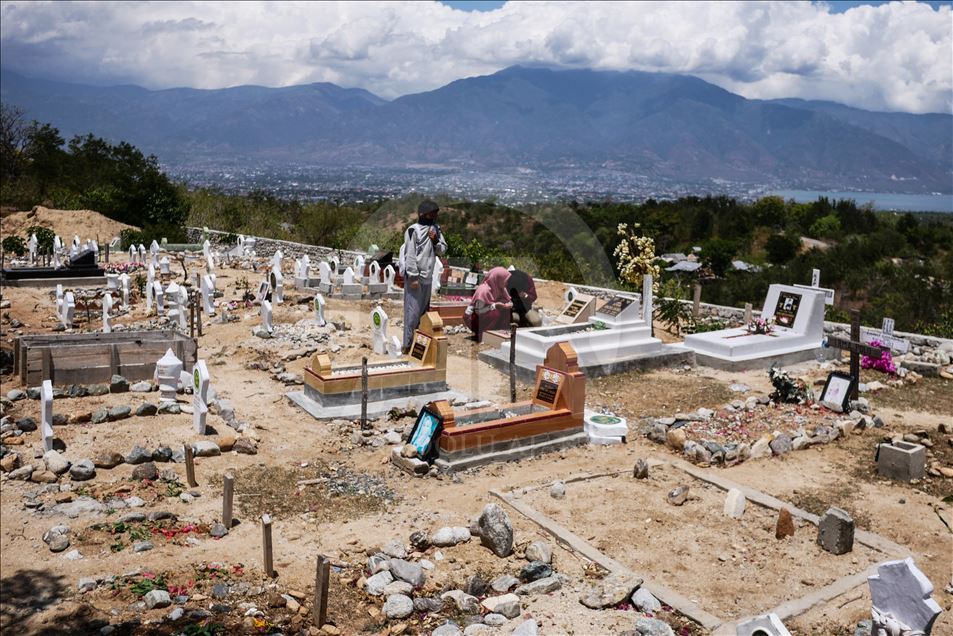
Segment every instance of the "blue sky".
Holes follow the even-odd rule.
[[[691,74],[748,98],[794,97],[835,101],[875,111],[953,112],[953,13],[950,2],[693,2],[463,1],[321,2],[207,1],[125,2],[32,2],[0,0],[0,62],[4,68],[35,77],[98,85],[133,84],[152,89],[177,87],[216,88],[246,84],[282,86],[319,82],[362,88],[388,99],[438,88],[460,78],[490,74],[517,64],[619,71],[631,70]]]

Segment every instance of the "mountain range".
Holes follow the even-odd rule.
[[[181,88],[153,91],[135,86],[98,87],[30,78],[4,69],[0,74],[0,100],[24,109],[27,118],[54,124],[66,138],[87,132],[114,141],[124,140],[158,156],[164,165],[180,165],[221,160],[253,166],[256,162],[403,167],[423,164],[478,169],[608,169],[687,183],[718,179],[791,188],[953,193],[953,115],[873,112],[825,101],[747,99],[692,76],[659,73],[554,69],[514,66],[489,75],[457,80],[435,90],[384,101],[368,91],[323,83],[277,88],[248,86],[211,90]]]

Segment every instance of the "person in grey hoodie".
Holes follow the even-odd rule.
[[[429,309],[432,286],[432,279],[436,258],[445,254],[447,247],[446,241],[436,221],[439,208],[437,204],[430,200],[425,200],[418,207],[418,221],[410,226],[404,233],[404,243],[401,249],[402,259],[402,274],[404,278],[404,330],[402,348],[404,354],[408,353],[413,344],[414,331],[418,328],[421,316]]]

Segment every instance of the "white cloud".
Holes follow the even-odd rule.
[[[801,2],[577,2],[511,2],[493,12],[463,12],[438,3],[303,2],[103,2],[0,2],[0,50],[3,66],[27,74],[98,83],[133,82],[153,89],[180,86],[215,88],[249,83],[278,86],[317,81],[362,87],[387,98],[432,89],[462,77],[491,73],[515,63],[548,64],[621,70],[633,69],[695,74],[749,98],[798,97],[836,100],[867,109],[919,112],[953,112],[953,11],[912,2],[860,7],[834,14],[826,5]]]

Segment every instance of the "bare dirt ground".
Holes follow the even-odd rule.
[[[373,304],[329,299],[327,318],[350,328],[331,334],[326,342],[264,341],[250,334],[259,321],[257,307],[235,309],[240,321],[226,324],[207,320],[199,347],[217,393],[233,402],[238,419],[251,423],[259,440],[257,455],[227,454],[196,459],[197,488],[188,488],[183,464],[159,463],[159,469],[176,471],[176,481],[131,482],[132,465],[98,470],[94,480],[72,484],[72,498],[90,495],[107,505],[106,512],[69,517],[52,511],[60,492],[28,497],[43,485],[4,479],[0,485],[0,625],[5,633],[95,633],[108,622],[120,633],[215,633],[215,626],[237,633],[308,630],[317,554],[332,558],[330,620],[345,634],[427,633],[448,618],[414,614],[399,622],[381,617],[381,599],[367,596],[360,585],[368,552],[395,538],[406,544],[412,531],[464,525],[494,499],[488,492],[550,482],[583,473],[629,470],[637,458],[672,456],[667,448],[634,434],[625,446],[575,448],[514,463],[491,465],[452,477],[410,478],[389,463],[390,446],[357,446],[350,440],[354,427],[315,420],[295,407],[284,396],[291,388],[274,379],[273,364],[299,374],[309,357],[280,362],[295,350],[341,348],[331,356],[337,365],[371,357],[368,313]],[[567,499],[557,502],[541,491],[536,505],[607,554],[666,582],[724,617],[767,609],[788,596],[799,596],[836,577],[854,573],[872,561],[869,551],[857,545],[852,553],[837,558],[817,550],[814,528],[800,524],[795,539],[778,542],[768,528],[775,516],[751,503],[741,522],[722,517],[723,494],[693,483],[698,498],[676,509],[663,502],[667,488],[683,477],[661,469],[647,485],[626,477],[568,487]],[[906,546],[935,586],[934,597],[944,609],[933,633],[953,633],[953,596],[947,593],[953,544],[950,495],[953,480],[931,477],[916,484],[888,483],[871,470],[874,447],[881,438],[926,429],[935,445],[931,457],[951,466],[949,435],[937,434],[938,425],[953,422],[953,383],[935,380],[868,396],[885,425],[827,445],[712,471],[817,513],[834,504],[854,513],[858,525]],[[733,398],[731,383],[745,383],[755,395],[771,391],[766,372],[729,373],[698,368],[627,374],[589,382],[587,406],[606,406],[628,419],[633,432],[641,418],[717,406]],[[579,595],[598,574],[590,562],[556,544],[553,567],[570,581],[550,595],[525,597],[521,615],[492,633],[509,634],[526,616],[537,619],[541,634],[615,634],[632,628],[637,614],[629,608],[594,611],[579,604]],[[196,439],[189,413],[55,427],[71,461],[112,450],[126,455],[134,445],[178,447]],[[516,511],[507,509],[516,534],[516,554],[500,560],[475,541],[418,555],[436,564],[423,591],[431,593],[462,586],[470,575],[517,574],[526,562],[521,553],[531,541],[553,539]],[[449,384],[474,399],[506,400],[508,378],[475,359],[478,347],[462,333],[450,336]],[[852,634],[857,621],[869,617],[869,593],[863,585],[786,623],[793,634]],[[56,324],[51,291],[20,288],[4,290],[3,347],[19,334],[49,333]],[[211,612],[206,619],[165,620],[173,608],[144,610],[134,604],[156,579],[191,597],[185,607]],[[216,599],[213,585],[222,582],[290,594],[302,607],[251,597],[266,619],[246,618],[240,601]],[[54,401],[54,412],[76,414],[116,405],[158,401],[157,393],[125,393]],[[210,537],[209,528],[221,518],[222,474],[236,475],[236,516],[240,522],[222,539]],[[273,514],[276,580],[263,576],[259,514]],[[50,552],[41,535],[57,523],[70,525],[79,560]],[[311,317],[311,312],[288,290],[285,303],[275,307],[274,322],[280,328]],[[217,285],[226,301],[239,300],[238,280],[257,281],[261,274],[221,267]],[[39,432],[28,432],[14,449],[29,464],[42,447]],[[39,418],[39,403],[22,399],[5,407],[5,416]],[[561,307],[562,285],[540,284],[543,307],[554,313]],[[120,524],[119,519],[132,512],[174,512],[175,519]],[[130,314],[118,317],[113,324],[146,324],[144,302],[138,298]],[[76,591],[80,577],[119,577],[85,595]],[[226,444],[236,433],[211,413],[212,439]],[[791,369],[811,382],[827,374],[812,362]],[[109,508],[109,499],[137,496],[145,502],[140,508]],[[385,303],[393,333],[399,333],[400,301]],[[661,616],[686,634],[703,632],[663,612]],[[155,544],[152,550],[134,553],[132,544],[147,538]],[[22,388],[11,375],[2,376],[3,390]],[[179,494],[196,494],[188,504]],[[179,395],[185,407],[192,397]]]
[[[0,236],[18,235],[25,240],[29,238],[25,231],[32,226],[41,226],[51,229],[67,243],[71,241],[73,236],[78,235],[82,241],[94,238],[101,246],[120,235],[121,230],[134,227],[110,219],[99,213],[89,210],[58,210],[37,206],[34,210],[13,212],[2,217]]]

